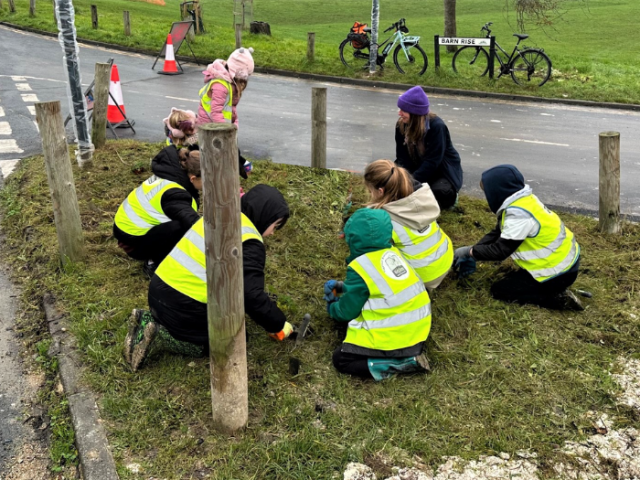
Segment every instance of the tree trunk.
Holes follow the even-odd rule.
[[[444,37],[455,37],[457,33],[456,32],[456,0],[444,0]],[[452,53],[458,49],[455,45],[446,45],[447,52]]]

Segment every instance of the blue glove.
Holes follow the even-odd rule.
[[[476,260],[470,256],[460,257],[455,260],[453,269],[456,273],[458,278],[464,278],[472,274],[476,271]]]
[[[459,259],[463,259],[471,256],[470,252],[472,248],[472,246],[465,246],[457,248],[454,252],[454,263],[458,261]]]
[[[332,294],[332,291],[336,288],[337,282],[337,281],[332,279],[327,281],[326,281],[324,285],[324,294],[327,295]]]

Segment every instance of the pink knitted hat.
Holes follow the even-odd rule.
[[[251,48],[244,48],[242,47],[235,50],[229,57],[227,61],[227,67],[232,77],[245,80],[254,72],[254,61],[251,55],[255,49]]]

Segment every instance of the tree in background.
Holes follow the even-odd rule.
[[[456,37],[456,0],[444,0],[444,37]],[[453,45],[446,45],[447,52],[452,53],[456,51],[457,47]]]

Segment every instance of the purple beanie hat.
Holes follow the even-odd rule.
[[[427,115],[429,112],[429,99],[421,86],[415,86],[408,90],[399,97],[397,104],[398,108],[408,113],[416,115]]]

